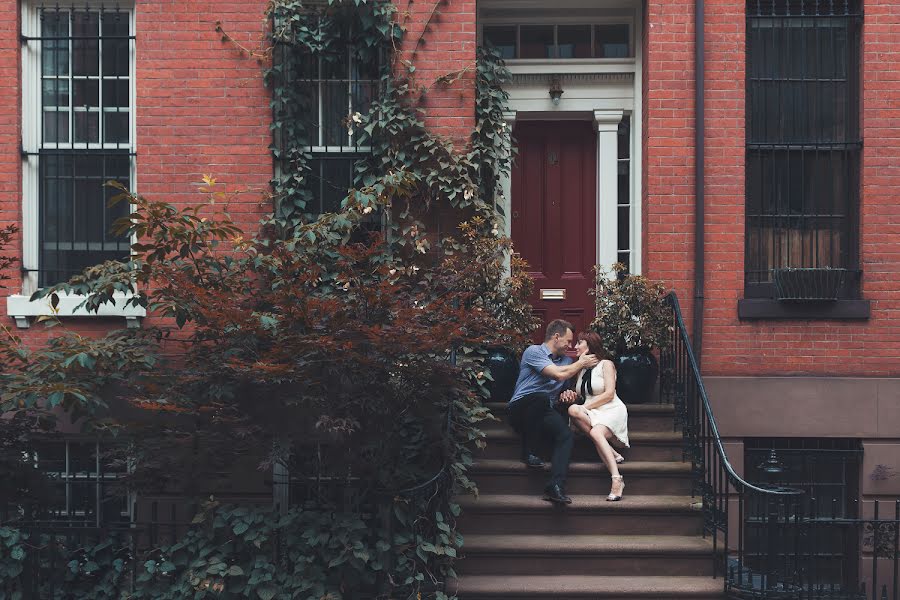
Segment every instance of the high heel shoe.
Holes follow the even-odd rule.
[[[619,501],[622,499],[624,491],[624,478],[621,476],[612,476],[611,478],[613,482],[618,481],[621,483],[621,488],[619,496],[612,493],[612,490],[608,496],[607,495],[606,501],[614,502]]]
[[[615,457],[615,461],[617,464],[621,464],[625,462],[625,458],[620,454],[617,453]]]

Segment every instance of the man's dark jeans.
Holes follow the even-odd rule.
[[[573,435],[564,417],[551,407],[550,400],[547,394],[538,393],[523,397],[509,405],[508,412],[510,424],[522,437],[523,458],[530,453],[534,453],[542,437],[545,436],[551,440],[553,445],[552,464],[549,484],[564,486],[573,444]]]

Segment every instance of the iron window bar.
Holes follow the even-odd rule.
[[[745,297],[775,297],[784,300],[774,277],[788,269],[829,270],[821,276],[791,273],[794,283],[832,277],[834,269],[842,269],[849,274],[834,292],[824,291],[821,285],[807,291],[792,289],[790,300],[827,300],[839,297],[854,297],[858,292],[858,235],[859,173],[862,143],[859,127],[859,66],[862,10],[859,0],[748,0],[747,5],[747,85]]]
[[[23,44],[35,44],[36,93],[40,95],[40,109],[37,115],[37,147],[22,147],[22,157],[31,164],[37,179],[37,268],[23,266],[22,273],[37,273],[37,286],[42,287],[63,281],[86,268],[107,260],[129,260],[131,242],[127,237],[111,235],[109,228],[116,219],[127,214],[128,206],[107,207],[107,200],[118,192],[103,187],[108,180],[116,180],[130,188],[135,155],[132,136],[134,112],[132,102],[134,39],[130,11],[87,4],[36,8],[38,36],[25,31],[21,37]]]

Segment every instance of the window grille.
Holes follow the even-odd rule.
[[[780,485],[805,491],[808,504],[806,511],[811,519],[845,519],[849,521],[858,517],[859,478],[863,451],[858,439],[817,439],[753,438],[745,440],[745,452],[744,456],[746,479],[752,483]],[[815,536],[801,535],[789,537],[798,540],[798,548],[779,548],[778,564],[797,561],[796,570],[807,573],[816,564],[815,580],[821,583],[836,585],[855,580],[859,557],[859,540],[856,529],[848,528],[818,528]],[[747,555],[763,564],[770,549],[766,547],[766,522],[764,506],[748,506],[745,534]],[[773,475],[765,472],[770,453],[773,449],[782,472]],[[804,527],[802,523],[793,522],[793,526]],[[788,519],[782,526],[791,526]]]
[[[23,20],[25,51],[36,67],[27,75],[35,78],[33,85],[40,98],[39,111],[24,107],[34,112],[35,141],[25,144],[26,174],[32,169],[36,173],[37,229],[38,242],[37,267],[25,271],[38,271],[38,286],[51,285],[67,279],[85,268],[107,260],[127,260],[131,246],[127,236],[114,236],[110,230],[114,221],[127,214],[129,207],[123,203],[110,208],[107,201],[119,192],[104,186],[112,179],[130,188],[133,177],[133,69],[134,37],[131,30],[131,12],[87,5],[82,7],[37,7],[33,32],[28,32]]]
[[[858,266],[858,228],[860,156],[862,144],[859,125],[861,5],[857,0],[747,0],[746,246],[745,251],[745,296],[750,297],[777,297],[775,282],[776,271],[800,269],[809,271],[841,269],[850,273],[833,292],[835,297],[852,297],[856,294]]]
[[[23,454],[26,462],[41,474],[47,482],[46,489],[40,494],[40,506],[24,507],[26,520],[30,522],[64,522],[73,526],[97,527],[130,521],[131,515],[129,496],[120,480],[127,473],[124,461],[116,453],[117,448],[106,447],[96,440],[40,441]]]
[[[370,154],[371,148],[359,144],[359,118],[368,112],[379,88],[383,62],[379,51],[356,41],[353,21],[345,15],[338,14],[328,17],[339,22],[342,35],[336,43],[321,51],[308,53],[298,60],[289,61],[288,77],[304,91],[300,106],[288,109],[309,142],[305,150],[308,154],[308,189],[311,195],[306,208],[311,216],[336,211],[355,182],[356,163]],[[310,17],[312,27],[323,26],[324,18]],[[282,51],[277,54],[277,60],[287,61],[287,53]],[[276,146],[284,148],[283,141],[276,136]]]

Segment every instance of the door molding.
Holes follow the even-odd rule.
[[[642,220],[642,143],[643,135],[642,110],[642,79],[643,61],[641,36],[643,15],[641,9],[633,9],[634,58],[602,61],[572,60],[517,61],[510,68],[514,76],[504,89],[509,93],[508,108],[503,119],[511,131],[516,121],[535,120],[593,120],[598,137],[597,156],[597,263],[607,268],[617,260],[617,147],[615,143],[615,130],[624,115],[631,116],[631,163],[629,187],[631,209],[630,228],[630,272],[641,274],[643,257]],[[497,202],[505,214],[503,230],[511,238],[511,182],[508,175],[501,178],[502,197]],[[557,105],[552,102],[548,92],[550,80],[556,78],[565,92]]]

